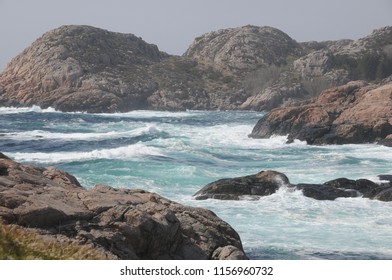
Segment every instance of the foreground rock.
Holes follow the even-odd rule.
[[[211,183],[207,185],[198,192],[194,194],[195,199],[200,200],[212,198],[213,199],[231,200],[248,199],[258,199],[263,196],[267,196],[272,194],[282,187],[286,187],[294,191],[301,190],[304,196],[320,200],[335,200],[336,198],[357,197],[361,197],[386,201],[392,201],[392,175],[379,175],[378,177],[383,183],[378,184],[367,179],[351,180],[344,178],[340,178],[326,182],[322,184],[290,184],[289,180],[285,174],[274,171],[262,171],[257,174],[234,178],[222,179]]]
[[[384,83],[378,84],[369,84],[363,81],[351,82],[345,85],[324,91],[319,97],[309,101],[302,105],[276,109],[265,115],[257,124],[250,135],[250,137],[257,138],[268,138],[274,135],[288,135],[289,141],[296,139],[305,141],[309,144],[335,144],[380,142],[382,144],[388,144],[392,135],[392,82],[387,79]]]
[[[217,217],[213,212],[203,209],[184,206],[164,198],[156,194],[134,189],[117,189],[103,185],[97,185],[90,190],[84,189],[73,176],[51,167],[43,168],[18,164],[0,153],[0,221],[9,224],[14,224],[26,229],[35,231],[41,238],[57,242],[70,241],[77,244],[89,244],[110,258],[127,259],[246,259],[239,236],[229,225]]]

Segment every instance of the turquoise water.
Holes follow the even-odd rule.
[[[51,109],[42,110],[37,107],[27,108],[0,108],[0,151],[18,161],[43,166],[53,165],[71,173],[88,189],[98,182],[116,187],[139,188],[154,192],[184,204],[207,208],[232,225],[240,235],[245,249],[250,257],[256,259],[392,259],[392,215],[392,204],[360,198],[347,198],[334,201],[319,201],[304,197],[300,191],[292,192],[283,188],[276,194],[253,201],[222,201],[216,200],[196,201],[191,196],[206,184],[221,178],[248,175],[264,170],[271,169],[285,173],[292,183],[319,183],[340,177],[375,179],[378,174],[392,174],[392,148],[375,145],[309,146],[299,141],[285,145],[286,138],[281,136],[263,140],[247,138],[256,122],[263,114],[259,112],[208,112],[204,111],[170,112],[137,111],[119,114],[62,113]]]

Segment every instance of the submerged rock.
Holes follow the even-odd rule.
[[[237,200],[244,198],[247,199],[258,199],[263,196],[267,196],[272,194],[282,187],[287,187],[293,190],[301,190],[304,196],[320,200],[334,200],[338,198],[357,197],[361,197],[385,201],[392,201],[392,175],[379,175],[378,177],[382,183],[376,183],[366,179],[351,180],[346,178],[340,178],[326,182],[322,184],[308,184],[304,183],[296,184],[290,184],[289,180],[285,174],[275,171],[262,171],[256,174],[239,177],[222,179],[211,183],[207,185],[198,192],[194,194],[194,198],[198,200],[208,199]]]
[[[135,189],[119,189],[104,185],[97,185],[91,189],[87,190],[80,185],[76,178],[65,172],[52,167],[44,168],[20,164],[0,154],[0,222],[18,225],[21,229],[25,228],[37,232],[41,238],[59,242],[66,239],[75,244],[86,244],[97,248],[111,258],[128,259],[209,259],[213,258],[242,259],[246,258],[239,236],[233,228],[210,211],[205,209],[184,206],[153,193]],[[217,248],[221,248],[222,252],[216,253]]]

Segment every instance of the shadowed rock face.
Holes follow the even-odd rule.
[[[198,200],[209,199],[235,200],[244,199],[256,200],[263,196],[267,196],[272,194],[282,187],[286,187],[292,190],[298,190],[302,191],[303,195],[318,200],[335,200],[336,198],[355,197],[362,197],[384,201],[392,201],[392,175],[378,175],[379,179],[384,182],[380,184],[375,183],[366,179],[352,180],[345,178],[340,178],[326,182],[322,184],[290,184],[289,180],[285,174],[275,171],[262,171],[256,174],[240,177],[223,179],[213,182],[207,185],[198,192],[194,194],[194,198]]]
[[[273,135],[288,135],[289,140],[297,139],[305,141],[309,144],[334,144],[378,142],[387,144],[392,132],[392,84],[390,81],[380,84],[369,84],[362,81],[355,81],[342,86],[326,90],[318,97],[308,102],[303,105],[276,109],[265,115],[257,124],[250,135],[253,138],[267,138]]]
[[[184,206],[164,198],[156,194],[134,189],[117,189],[104,185],[97,185],[89,190],[84,189],[72,175],[52,167],[42,168],[19,164],[0,154],[0,220],[8,224],[15,224],[37,232],[41,238],[59,242],[66,239],[76,244],[89,244],[103,252],[110,258],[129,259],[246,259],[239,236],[229,225],[217,217],[213,212],[203,209]]]

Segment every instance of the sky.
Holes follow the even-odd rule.
[[[392,26],[392,0],[294,0],[288,1],[278,0],[195,0],[191,1],[183,0],[114,0],[108,1],[97,0],[0,0],[0,72],[10,60],[21,52],[45,32],[63,25],[76,24],[89,25],[106,29],[111,31],[134,34],[150,43],[156,44],[161,50],[171,54],[182,55],[195,38],[205,33],[225,28],[238,27],[250,24],[260,26],[270,26],[278,28],[299,42],[345,39],[357,39],[368,35],[375,29],[385,26]]]

